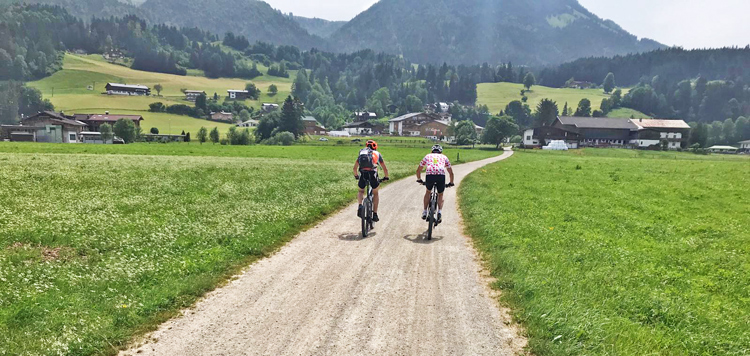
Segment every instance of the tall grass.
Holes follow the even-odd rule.
[[[87,355],[112,354],[135,335],[154,327],[254,260],[269,254],[303,229],[352,201],[356,187],[351,170],[358,151],[354,148],[185,145],[69,145],[0,143],[0,155],[0,348],[0,355]],[[390,148],[385,154],[394,179],[412,174],[424,150]],[[500,152],[478,151],[471,154],[475,159],[495,155]]]
[[[509,160],[474,173],[465,180],[459,192],[461,205],[469,231],[490,264],[492,274],[498,279],[495,287],[503,291],[503,301],[513,308],[515,318],[525,326],[530,338],[530,348],[536,355],[746,355],[750,347],[750,209],[747,199],[750,182],[750,165],[747,160],[723,161],[692,155],[690,160],[674,159],[668,154],[644,157],[631,156],[632,151],[602,150],[585,150],[565,153],[521,152]]]

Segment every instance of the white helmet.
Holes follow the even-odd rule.
[[[441,145],[437,145],[437,144],[432,147],[432,152],[434,153],[438,153],[442,154],[443,152],[443,147]]]

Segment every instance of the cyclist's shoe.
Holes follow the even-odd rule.
[[[357,217],[362,217],[363,205],[359,205],[358,208],[357,213]]]
[[[427,220],[427,212],[423,212],[422,216],[422,220]]]
[[[377,213],[373,213],[372,220],[374,222],[379,222],[379,217]]]
[[[439,213],[438,212],[437,217],[436,223],[438,224],[442,223],[442,215],[443,214]]]

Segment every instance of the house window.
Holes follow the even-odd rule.
[[[76,141],[76,134],[74,133],[70,133],[69,136],[69,141]]]
[[[527,136],[527,141],[529,141],[533,138],[531,136]]]

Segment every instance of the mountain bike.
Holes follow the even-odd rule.
[[[365,176],[367,193],[365,198],[362,204],[361,225],[361,229],[362,237],[364,238],[368,237],[370,231],[374,229],[374,222],[372,221],[373,215],[373,190],[368,176]],[[377,180],[381,183],[388,180],[387,178]]]
[[[428,208],[427,222],[428,222],[427,240],[432,240],[432,234],[434,229],[441,223],[437,221],[436,215],[438,210],[439,191],[438,193],[437,183],[435,184],[432,189],[430,201]],[[426,185],[425,181],[420,180],[416,181],[421,185]],[[455,186],[452,184],[446,184],[446,188],[449,188]]]

